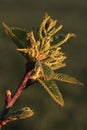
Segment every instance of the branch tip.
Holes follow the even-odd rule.
[[[6,94],[7,96],[11,96],[12,94],[10,90],[6,90]]]
[[[10,90],[7,90],[6,93],[6,103],[7,103],[11,100],[12,96],[12,94]]]

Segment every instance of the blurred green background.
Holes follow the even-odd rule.
[[[0,0],[0,56],[0,111],[3,105],[5,96],[5,92],[7,89],[11,89],[13,93],[21,80],[23,76],[25,69],[25,65],[26,61],[16,50],[16,46],[12,42],[6,35],[3,30],[1,23],[3,20],[7,25],[12,26],[16,26],[24,28],[31,31],[32,27],[37,27],[40,23],[41,19],[45,12],[46,12],[54,18],[58,20],[58,24],[63,24],[63,28],[62,32],[66,33],[73,32],[78,36],[69,40],[66,44],[61,47],[68,58],[66,61],[67,67],[60,70],[62,73],[66,73],[77,78],[79,80],[84,83],[84,87],[71,85],[72,84],[63,83],[59,82],[58,84],[61,92],[62,92],[65,102],[65,106],[62,108],[52,100],[46,91],[38,84],[35,85],[25,90],[12,109],[21,108],[25,106],[30,106],[34,110],[35,114],[33,117],[25,120],[21,120],[10,123],[5,126],[2,130],[19,130],[17,129],[24,130],[79,130],[87,130],[87,79],[86,81],[87,73],[87,0],[35,0]]]

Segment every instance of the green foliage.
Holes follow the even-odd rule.
[[[7,25],[3,23],[3,24],[5,31],[7,34],[14,42],[17,46],[18,47],[17,49],[20,53],[26,57],[27,61],[31,60],[32,58],[33,63],[35,66],[33,69],[32,75],[31,75],[33,80],[35,81],[39,81],[39,82],[46,90],[54,100],[62,106],[64,105],[64,101],[63,100],[62,95],[59,90],[59,89],[53,80],[57,80],[74,84],[79,85],[84,85],[76,79],[68,75],[60,73],[55,73],[54,70],[56,70],[66,66],[65,62],[63,61],[67,58],[61,50],[61,45],[65,43],[70,38],[75,36],[75,34],[71,33],[65,34],[67,35],[61,34],[55,35],[62,29],[62,25],[56,27],[57,20],[53,20],[51,17],[46,14],[45,14],[40,25],[39,32],[39,34],[37,31],[38,37],[37,41],[36,39],[33,31],[29,32],[26,32],[25,30],[18,28],[11,28],[7,26]]]
[[[15,31],[13,30],[15,29],[10,28],[4,23],[2,23],[6,33],[13,41],[19,48],[23,48],[24,47],[21,42],[20,39],[20,35],[16,35]],[[18,36],[19,36],[19,37],[18,38]]]
[[[46,90],[55,101],[62,106],[64,105],[64,102],[61,94],[59,90],[57,84],[56,86],[55,82],[51,81],[50,82],[46,80],[44,80],[38,79],[39,82]]]
[[[26,30],[20,29],[22,28],[14,27],[16,28],[11,28],[12,33],[20,40],[18,41],[25,42],[26,42],[27,33]],[[24,46],[26,47],[25,44]]]
[[[79,85],[84,85],[75,78],[65,74],[59,73],[54,73],[53,78],[55,80],[57,80],[65,82],[74,84]]]
[[[13,112],[12,112],[5,117],[8,122],[15,121],[15,120],[28,118],[32,116],[33,116],[34,113],[33,112],[29,107],[24,107],[24,108],[17,110]]]
[[[50,67],[45,64],[42,63],[41,66],[42,64],[42,70],[43,78],[47,80],[48,80],[52,79],[54,72]]]

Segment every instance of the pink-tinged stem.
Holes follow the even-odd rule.
[[[0,127],[1,129],[3,125],[4,126],[7,122],[7,120],[3,118],[5,117],[5,116],[8,112],[11,107],[12,109],[12,107],[23,91],[26,86],[26,85],[28,81],[31,77],[32,69],[31,71],[27,71],[24,76],[20,84],[14,94],[10,99],[9,101],[8,98],[8,93],[7,96],[7,100],[4,107],[3,108],[0,118]]]

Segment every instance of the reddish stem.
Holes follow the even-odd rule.
[[[4,119],[5,116],[8,112],[11,107],[12,109],[12,107],[23,91],[26,86],[27,83],[30,78],[31,80],[31,76],[32,70],[31,71],[27,71],[24,76],[20,84],[15,92],[13,96],[10,100],[6,102],[4,107],[3,108],[0,118],[0,127],[1,129],[3,125],[4,126],[7,122],[6,119]]]

